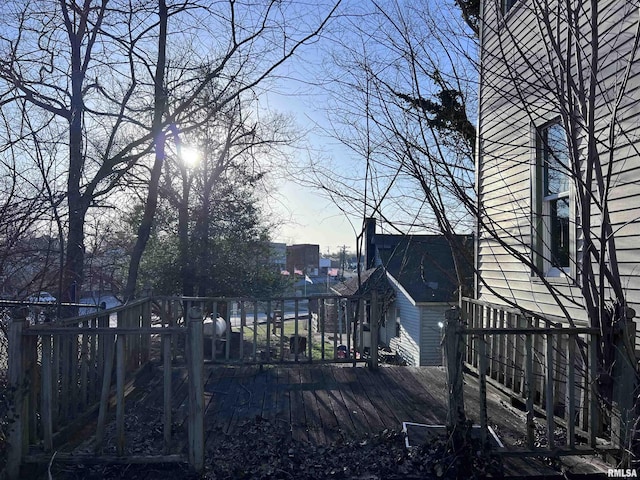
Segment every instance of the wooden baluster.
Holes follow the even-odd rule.
[[[592,448],[596,448],[597,445],[596,440],[597,435],[600,429],[600,418],[597,393],[598,388],[597,383],[598,376],[597,345],[599,340],[599,336],[592,332],[589,336],[589,364],[588,368],[589,374],[589,443]]]
[[[546,408],[547,430],[547,440],[548,448],[553,449],[555,444],[554,437],[555,426],[554,417],[554,380],[553,376],[554,368],[554,359],[553,350],[554,338],[551,333],[547,333],[546,338],[546,353],[545,357],[546,363]]]
[[[568,351],[568,414],[567,422],[568,428],[568,437],[567,439],[569,447],[574,448],[575,446],[575,422],[576,406],[575,383],[575,364],[576,358],[575,353],[577,337],[576,335],[571,334],[568,339],[568,343],[567,347]]]
[[[486,445],[488,425],[487,420],[487,393],[486,374],[488,369],[487,360],[487,349],[486,351],[487,344],[485,335],[481,334],[478,337],[479,365],[479,393],[480,415],[480,425],[482,445]]]
[[[102,382],[99,411],[96,432],[95,453],[101,455],[104,436],[105,425],[108,411],[110,390],[111,386],[111,379],[114,361],[115,339],[115,334],[103,334],[101,341],[103,348],[103,361],[104,369],[101,376]]]
[[[51,335],[43,335],[42,340],[42,383],[41,406],[41,418],[43,434],[43,444],[45,452],[51,452],[53,448],[53,428],[52,423],[53,393],[52,350],[52,339]]]
[[[534,408],[534,397],[535,393],[534,378],[534,357],[533,340],[531,332],[525,335],[525,386],[524,390],[526,393],[526,419],[527,441],[527,447],[532,451],[534,447],[535,437]]]
[[[188,311],[188,338],[189,346],[188,350],[189,386],[189,415],[188,419],[189,429],[189,460],[196,472],[202,473],[204,466],[204,386],[203,355],[203,325],[202,312],[197,308],[193,308]]]
[[[171,347],[171,334],[162,334],[162,346],[163,350],[162,354],[163,358],[163,378],[163,403],[164,407],[163,414],[163,448],[165,454],[169,454],[171,447],[172,423],[172,409],[171,405],[172,395],[172,380]]]
[[[26,321],[27,309],[17,309],[9,323],[8,342],[8,381],[13,393],[13,406],[16,413],[16,417],[9,427],[6,472],[10,480],[18,479],[23,455],[23,440],[27,423],[26,403],[24,400],[26,377],[24,369],[25,365],[24,352],[27,342],[23,341],[23,332],[28,326]]]
[[[83,331],[81,343],[80,359],[81,363],[80,370],[80,411],[84,412],[89,400],[88,396],[89,360],[89,320],[87,319],[82,322]]]
[[[127,351],[126,346],[125,335],[118,332],[116,342],[116,451],[118,456],[123,456],[125,449],[125,398],[124,391],[126,371],[126,355]]]

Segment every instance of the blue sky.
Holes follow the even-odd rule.
[[[299,243],[311,243],[320,245],[322,253],[333,252],[346,245],[351,251],[355,251],[356,233],[353,228],[359,231],[362,221],[360,217],[352,216],[348,217],[336,206],[334,202],[312,187],[301,185],[286,174],[276,182],[279,192],[276,201],[270,202],[271,206],[283,220],[279,229],[274,234],[274,240],[288,244]],[[292,116],[299,129],[308,131],[305,140],[315,156],[321,159],[353,168],[357,167],[358,160],[335,140],[322,133],[322,129],[328,127],[323,105],[328,101],[319,91],[303,93],[299,90],[300,83],[284,79],[277,88],[288,95],[272,92],[269,97],[269,107]],[[304,168],[308,161],[309,152],[304,149],[294,151],[293,161]],[[289,92],[297,92],[294,96]]]
[[[366,58],[371,67],[402,91],[411,92],[414,87],[407,68],[402,35],[387,25],[386,14],[401,15],[412,40],[420,45],[419,52],[438,65],[444,75],[449,73],[451,57],[443,50],[462,46],[447,40],[447,26],[458,30],[459,13],[447,2],[434,2],[430,0],[385,0],[376,4],[385,10],[385,15],[373,15],[367,10],[372,5],[367,2],[344,0],[343,7],[358,15],[351,17],[342,17],[319,42],[304,49],[278,73],[280,77],[265,101],[268,108],[293,116],[300,131],[308,131],[306,138],[309,153],[302,149],[295,152],[293,162],[301,167],[313,160],[325,171],[324,182],[339,181],[338,185],[355,198],[362,195],[365,166],[364,158],[341,144],[325,132],[335,127],[362,140],[363,124],[357,113],[362,110],[362,100],[358,94],[345,89],[345,84],[362,82],[361,72],[352,78],[349,71],[336,70],[328,59],[335,46],[347,63]],[[302,187],[285,176],[277,180],[280,198],[275,207],[284,220],[275,236],[276,240],[288,243],[318,243],[323,253],[337,250],[342,244],[355,251],[356,236],[361,228],[364,213],[361,207],[351,207],[353,216],[348,218],[334,202],[312,186]],[[407,233],[434,233],[434,222],[424,201],[424,193],[417,183],[405,175],[395,179],[393,160],[380,160],[393,147],[384,137],[384,131],[372,129],[372,154],[378,158],[375,181],[367,183],[369,197],[383,195],[390,181],[395,185],[383,204],[383,213]],[[421,95],[429,95],[432,82],[424,77],[420,81]],[[434,29],[444,38],[434,39],[431,33]],[[472,80],[466,87],[476,90]],[[468,68],[464,62],[454,68]],[[475,78],[472,70],[468,78]],[[455,49],[450,54],[456,56]]]

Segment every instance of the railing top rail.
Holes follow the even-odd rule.
[[[259,303],[289,301],[299,301],[321,299],[332,299],[336,298],[356,300],[361,299],[368,299],[372,296],[366,294],[356,295],[321,294],[312,294],[314,295],[281,297],[262,298],[252,297],[226,297],[222,296],[202,297],[172,296],[153,296],[152,301],[169,300],[184,302],[246,302],[250,303],[255,302]]]
[[[75,307],[90,308],[97,306],[93,304],[77,303],[72,303],[44,302],[33,302],[25,300],[0,300],[0,307],[6,306],[7,307],[33,306],[40,307],[52,308],[63,307]]]
[[[460,327],[457,331],[463,334],[484,334],[488,335],[501,334],[565,334],[570,335],[589,334],[596,335],[601,332],[596,328],[584,327],[520,327],[498,328],[472,328]]]
[[[55,325],[65,326],[69,324],[75,324],[88,319],[94,318],[98,316],[105,316],[132,308],[148,302],[152,299],[148,297],[131,301],[124,304],[108,309],[103,310],[99,309],[92,313],[63,319],[55,321]],[[95,307],[95,305],[91,305],[91,307]]]
[[[128,335],[151,334],[155,335],[172,334],[186,334],[186,328],[178,326],[130,327],[98,327],[58,326],[50,324],[39,324],[23,330],[23,335],[31,336],[56,335],[71,335],[94,334],[117,334]]]
[[[336,294],[322,295],[311,295],[300,297],[296,296],[286,297],[276,297],[263,299],[259,298],[243,297],[197,297],[175,296],[155,296],[140,298],[112,308],[101,310],[98,305],[86,304],[61,304],[62,306],[69,307],[97,308],[95,312],[90,313],[53,321],[46,326],[49,327],[66,327],[75,326],[83,321],[97,317],[106,316],[133,308],[149,302],[168,301],[166,300],[181,302],[221,302],[272,303],[298,301],[304,301],[320,299],[337,299],[356,300],[369,299],[371,295],[361,295],[345,296]],[[46,304],[46,306],[53,307],[59,306],[57,304]]]
[[[568,320],[564,317],[534,312],[524,309],[520,309],[503,305],[475,299],[464,297],[462,299],[462,303],[468,303],[488,307],[508,313],[516,315],[521,315],[539,318],[546,322],[554,324],[566,324]]]

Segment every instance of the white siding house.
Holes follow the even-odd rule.
[[[478,128],[477,189],[480,209],[477,242],[477,298],[495,303],[510,304],[550,315],[569,316],[578,323],[586,322],[584,278],[598,278],[598,271],[611,270],[613,279],[620,278],[627,304],[640,313],[640,75],[640,55],[637,50],[640,1],[483,0],[482,4],[481,75]],[[615,292],[607,286],[603,299],[613,299]],[[609,216],[612,227],[610,232],[603,228]],[[599,184],[595,176],[601,169],[604,180]],[[575,16],[567,14],[567,5],[575,9]],[[592,241],[594,249],[585,248]],[[589,220],[589,231],[583,231]]]
[[[421,366],[435,366],[442,365],[441,339],[442,331],[440,326],[444,320],[445,311],[457,304],[458,283],[455,274],[451,248],[444,237],[439,235],[393,235],[379,234],[375,232],[375,222],[372,218],[368,226],[366,240],[368,264],[383,269],[389,285],[393,289],[395,300],[387,312],[384,324],[380,331],[380,343],[389,347],[399,355],[408,365]]]
[[[389,346],[403,358],[408,365],[425,366],[437,366],[442,365],[442,353],[441,346],[442,330],[441,326],[444,320],[445,311],[450,309],[456,302],[427,302],[417,303],[394,278],[391,274],[387,273],[392,287],[396,293],[395,308],[396,321],[398,322],[397,334],[387,339],[381,336],[380,341],[384,344]]]
[[[445,312],[458,304],[458,283],[454,270],[452,251],[446,239],[439,235],[389,235],[375,233],[375,219],[369,219],[366,234],[366,253],[368,269],[361,275],[361,285],[355,278],[331,288],[340,295],[356,295],[376,290],[381,298],[385,298],[385,306],[379,332],[379,344],[388,347],[410,366],[442,366],[441,338]],[[472,245],[472,237],[462,236],[463,244]]]

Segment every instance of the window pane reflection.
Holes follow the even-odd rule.
[[[551,237],[550,241],[551,259],[553,266],[561,268],[564,267],[569,267],[569,198],[565,197],[550,202],[550,208],[551,226],[550,224]]]

